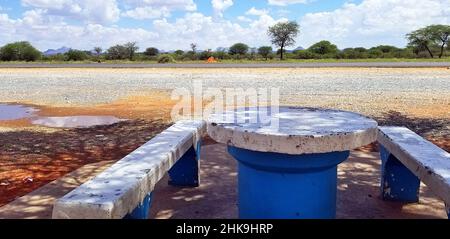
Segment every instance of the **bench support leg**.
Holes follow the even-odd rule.
[[[152,193],[149,193],[144,199],[144,200],[141,205],[140,205],[131,213],[127,215],[126,215],[124,219],[148,219],[149,211],[151,206],[152,198]]]
[[[446,208],[447,216],[448,214],[448,219],[450,219],[450,204],[445,204]]]
[[[201,142],[197,143],[196,148],[192,147],[185,154],[182,158],[178,160],[176,164],[169,170],[169,177],[170,175],[169,185],[183,187],[199,187],[199,168],[200,158]]]
[[[402,202],[411,203],[418,202],[419,198],[420,180],[393,155],[387,151],[387,149],[380,145],[380,151],[382,162],[382,167],[381,188],[382,196],[384,200],[393,201],[398,201]]]

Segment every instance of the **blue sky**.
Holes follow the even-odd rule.
[[[42,50],[64,46],[82,49],[90,49],[96,46],[106,48],[114,44],[135,41],[143,48],[152,46],[167,50],[180,49],[187,49],[190,43],[196,42],[201,49],[214,49],[218,47],[227,47],[236,42],[244,42],[251,46],[271,45],[266,33],[268,27],[278,22],[289,20],[297,21],[301,27],[301,32],[293,49],[298,46],[306,47],[320,40],[330,40],[340,48],[361,46],[369,47],[381,44],[389,44],[403,47],[406,43],[403,35],[410,31],[431,24],[450,24],[450,0],[95,0],[0,0],[0,45],[13,41],[28,40]]]

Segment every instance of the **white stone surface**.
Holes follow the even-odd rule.
[[[216,141],[240,148],[263,152],[270,152],[299,155],[300,154],[323,153],[342,151],[346,151],[366,145],[376,141],[377,133],[377,123],[373,120],[361,115],[350,112],[333,110],[295,107],[280,107],[278,112],[273,112],[268,108],[265,107],[261,108],[250,108],[244,111],[241,109],[214,114],[209,117],[207,129],[209,135]],[[262,117],[258,115],[266,115],[266,117]]]
[[[416,134],[412,131],[403,127],[380,127],[380,132],[378,138],[379,143],[383,145],[386,149],[398,159],[423,182],[439,197],[446,202],[447,205],[450,205],[450,153],[447,152]]]
[[[155,185],[164,175],[184,154],[191,147],[199,141],[206,128],[205,122],[201,121],[180,121],[151,140],[94,178],[66,195],[55,203],[53,210],[53,219],[119,219],[131,212],[142,202],[146,195],[154,189]]]

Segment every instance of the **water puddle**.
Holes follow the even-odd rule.
[[[95,126],[110,125],[118,123],[126,120],[122,119],[112,116],[69,116],[67,117],[37,117],[32,120],[32,124],[37,125],[55,128],[87,128]]]
[[[32,117],[38,110],[34,108],[22,105],[4,104],[0,103],[0,121],[5,120],[15,120]]]
[[[97,126],[106,125],[110,125],[118,123],[126,120],[122,119],[112,116],[78,116],[56,117],[41,117],[35,114],[40,110],[35,108],[23,105],[16,104],[12,104],[0,103],[0,121],[11,121],[23,119],[27,119],[30,120],[31,124],[36,125],[54,128],[87,128]]]

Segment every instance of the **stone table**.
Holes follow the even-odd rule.
[[[377,137],[377,122],[359,114],[343,111],[323,109],[292,107],[261,107],[259,108],[239,108],[235,110],[212,114],[209,118],[207,128],[208,134],[216,141],[228,145],[228,151],[239,163],[239,212],[240,218],[261,219],[269,219],[336,218],[337,166],[348,158],[351,149],[367,145],[375,141]]]

